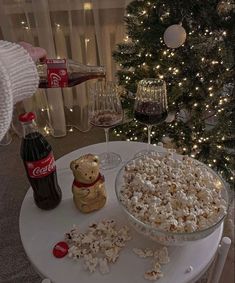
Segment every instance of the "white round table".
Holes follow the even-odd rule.
[[[135,153],[146,148],[146,143],[128,142],[110,142],[110,150],[120,154],[124,162],[117,168],[103,172],[105,176],[106,188],[108,199],[104,208],[96,212],[88,214],[82,214],[76,209],[72,199],[71,187],[73,180],[72,173],[69,168],[70,161],[84,154],[89,153],[99,154],[105,151],[105,143],[96,144],[79,149],[68,154],[56,161],[57,167],[58,179],[63,195],[62,201],[58,207],[50,211],[43,211],[36,207],[33,200],[32,188],[28,191],[22,204],[19,221],[21,239],[25,250],[29,259],[36,270],[43,278],[48,278],[55,283],[102,283],[144,283],[149,282],[143,278],[144,272],[150,268],[151,264],[149,259],[142,259],[135,255],[132,250],[134,247],[141,248],[150,247],[154,248],[157,244],[147,239],[133,231],[134,236],[121,253],[117,262],[110,267],[110,273],[102,276],[98,271],[92,274],[84,270],[80,261],[73,261],[67,257],[60,259],[55,258],[52,254],[52,249],[55,244],[63,239],[64,233],[71,229],[73,224],[77,224],[84,232],[90,223],[104,219],[115,219],[119,225],[128,224],[124,213],[119,206],[116,198],[114,184],[116,175],[123,163],[134,157]],[[192,242],[182,247],[168,247],[171,262],[163,267],[164,277],[156,282],[163,283],[189,283],[197,281],[207,269],[211,263],[217,250],[222,235],[223,227],[223,223],[214,233],[202,240]],[[192,271],[187,273],[186,271],[189,266],[193,267]],[[160,151],[164,151],[163,147],[154,147]]]

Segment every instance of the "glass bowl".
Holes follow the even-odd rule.
[[[210,226],[202,230],[197,230],[193,232],[177,232],[165,231],[161,229],[151,226],[149,223],[145,223],[133,215],[127,208],[123,203],[120,198],[122,188],[124,184],[124,179],[123,177],[126,166],[134,161],[136,162],[139,158],[140,159],[144,157],[139,157],[130,160],[120,169],[117,175],[115,182],[115,190],[116,194],[119,204],[123,210],[127,217],[132,227],[139,233],[163,245],[172,246],[177,246],[184,245],[190,242],[202,239],[210,235],[215,229],[221,225],[224,220],[226,213],[219,218],[216,223],[214,223]],[[207,169],[211,173],[213,177],[213,182],[215,179],[215,184],[220,187],[222,197],[226,203],[226,212],[228,211],[229,201],[229,197],[226,184],[221,177],[217,174],[210,168],[204,164],[194,159],[193,160],[194,162]],[[173,153],[173,159],[181,160],[183,156]],[[157,153],[160,154],[167,154],[165,153]]]

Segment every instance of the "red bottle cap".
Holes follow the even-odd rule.
[[[36,117],[34,113],[32,112],[26,112],[26,113],[19,115],[19,121],[22,122],[29,122],[35,119]]]
[[[57,258],[61,258],[65,256],[68,252],[69,247],[67,243],[65,242],[59,242],[54,246],[53,251],[53,255]]]

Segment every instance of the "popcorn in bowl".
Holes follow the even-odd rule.
[[[132,160],[125,165],[119,172],[117,176],[115,186],[117,197],[122,207],[127,214],[132,225],[139,232],[165,245],[183,244],[188,241],[197,240],[205,237],[214,231],[223,220],[226,214],[228,206],[228,197],[226,189],[222,179],[213,171],[203,164],[187,156],[182,156],[174,154],[169,150],[162,154],[156,152]]]

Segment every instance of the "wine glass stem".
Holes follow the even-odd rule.
[[[147,125],[148,131],[148,138],[147,151],[151,150],[150,149],[151,139],[151,135],[152,125]]]
[[[106,128],[104,129],[105,133],[106,145],[106,151],[108,155],[109,153],[109,128]]]

